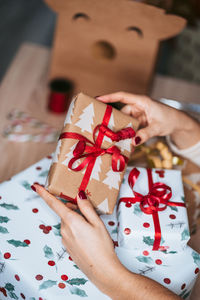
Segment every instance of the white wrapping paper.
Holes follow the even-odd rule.
[[[187,246],[184,251],[172,254],[167,254],[163,252],[159,251],[149,251],[133,250],[131,251],[124,248],[118,247],[116,249],[117,254],[120,260],[124,266],[132,272],[143,275],[152,279],[169,289],[180,296],[184,299],[188,299],[191,294],[192,289],[195,283],[199,270],[200,261],[200,257],[198,253],[194,251],[188,246]]]
[[[105,300],[110,298],[100,292],[77,267],[68,254],[62,244],[60,233],[60,219],[30,187],[35,181],[43,185],[46,179],[51,161],[51,157],[42,160],[14,177],[9,181],[5,182],[0,185],[0,284],[0,300],[14,299],[45,300],[54,300],[79,299],[84,298],[94,300]],[[3,296],[5,292],[7,296]]]

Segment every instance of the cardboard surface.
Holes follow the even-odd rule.
[[[49,78],[64,77],[74,82],[76,91],[82,91],[93,96],[99,95],[118,90],[123,90],[138,93],[147,93],[154,69],[160,41],[171,37],[179,33],[185,27],[185,20],[180,17],[165,14],[164,10],[151,6],[145,4],[132,1],[118,0],[104,0],[98,1],[90,0],[80,1],[82,0],[71,1],[61,0],[57,1],[51,0],[45,0],[48,5],[58,13],[57,25],[54,42]]]

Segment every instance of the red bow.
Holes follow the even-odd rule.
[[[117,146],[113,146],[106,149],[101,148],[102,143],[105,135],[115,142],[125,139],[129,139],[135,136],[135,131],[130,127],[121,130],[117,132],[113,132],[112,130],[107,127],[112,113],[112,107],[107,104],[105,113],[101,124],[96,126],[93,132],[93,138],[94,142],[92,142],[88,139],[82,135],[74,132],[65,132],[61,134],[59,139],[67,138],[71,139],[75,139],[79,141],[76,146],[73,152],[74,157],[69,161],[68,166],[71,170],[77,171],[81,170],[87,165],[79,190],[85,190],[88,184],[95,162],[97,157],[101,155],[108,154],[112,155],[112,167],[113,171],[120,172],[124,170],[128,158],[122,154]],[[73,168],[73,163],[84,157],[84,160],[75,168]],[[76,200],[62,194],[62,196],[71,201],[77,202]]]
[[[135,131],[130,127],[120,130],[122,131],[114,132],[105,125],[97,125],[93,132],[93,138],[94,142],[92,142],[81,134],[69,132],[65,132],[60,135],[60,139],[66,138],[70,138],[79,140],[73,152],[74,157],[70,160],[68,166],[71,170],[75,171],[79,171],[83,169],[87,165],[88,165],[90,161],[96,160],[97,157],[106,154],[112,155],[112,167],[113,171],[118,172],[123,171],[128,160],[126,156],[122,154],[117,146],[112,146],[107,149],[104,149],[98,146],[96,138],[96,134],[98,130],[104,135],[108,137],[113,141],[118,141],[123,139],[127,139],[131,138],[135,136]],[[77,167],[73,168],[73,164],[81,158],[85,158]]]
[[[155,238],[153,246],[153,250],[159,250],[160,246],[161,238],[161,231],[158,213],[159,211],[163,211],[169,206],[178,206],[185,207],[185,203],[173,202],[169,202],[172,196],[172,192],[171,188],[167,185],[161,182],[153,183],[152,174],[152,169],[147,169],[148,180],[149,188],[149,192],[147,195],[143,195],[134,191],[133,189],[136,181],[140,174],[140,171],[135,168],[130,172],[128,180],[129,184],[133,191],[135,197],[125,197],[120,199],[118,206],[122,202],[129,204],[134,204],[139,201],[140,207],[143,212],[147,214],[151,214],[153,217],[154,226],[155,230]]]

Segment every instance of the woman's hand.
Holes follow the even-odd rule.
[[[107,294],[110,294],[112,290],[116,290],[118,285],[119,276],[116,277],[116,274],[122,274],[124,268],[119,261],[115,253],[113,243],[102,221],[95,211],[91,203],[87,198],[86,194],[82,190],[77,197],[77,203],[82,215],[81,215],[69,208],[69,207],[74,208],[70,203],[67,206],[47,191],[40,185],[34,184],[33,189],[35,188],[37,192],[45,201],[61,218],[61,228],[62,242],[73,260],[92,282],[103,292]],[[116,280],[112,280],[115,276]]]
[[[37,184],[32,185],[32,189],[38,193],[45,201],[61,218],[61,228],[62,242],[67,251],[78,266],[95,285],[103,292],[115,300],[130,300],[128,299],[142,300],[146,299],[153,300],[178,300],[180,298],[159,284],[152,280],[143,276],[132,273],[123,266],[118,259],[115,253],[113,243],[103,223],[95,211],[91,203],[87,197],[84,191],[80,191],[77,197],[77,204],[82,214],[82,216],[73,210],[78,207],[70,203],[66,205],[52,195],[41,186]]]
[[[106,103],[120,102],[126,104],[121,111],[136,118],[139,120],[141,129],[139,129],[133,142],[134,147],[135,146],[145,142],[152,137],[157,136],[165,136],[170,135],[173,141],[178,148],[182,149],[187,148],[191,146],[200,141],[200,125],[184,113],[172,108],[168,106],[157,102],[153,100],[146,96],[136,95],[123,92],[118,92],[116,93],[95,97],[99,100]]]

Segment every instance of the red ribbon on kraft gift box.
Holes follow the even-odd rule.
[[[92,171],[97,157],[103,155],[108,154],[112,156],[112,168],[114,172],[120,172],[124,170],[125,166],[128,161],[128,157],[122,154],[119,148],[115,145],[110,147],[106,149],[101,147],[103,140],[104,136],[109,137],[112,141],[119,142],[117,141],[133,138],[135,135],[135,131],[130,127],[125,128],[119,131],[115,132],[108,128],[109,121],[112,113],[112,107],[106,104],[106,108],[102,123],[96,126],[93,132],[93,142],[92,142],[84,136],[75,132],[64,132],[60,135],[59,139],[74,139],[79,141],[76,146],[73,152],[73,157],[68,164],[68,168],[76,172],[81,170],[87,166],[86,170],[81,183],[79,190],[83,190],[85,191],[89,182]],[[76,198],[74,199],[65,195],[61,194],[60,196],[66,199],[76,203]],[[83,159],[77,167],[73,168],[73,164],[79,160],[79,159]]]

